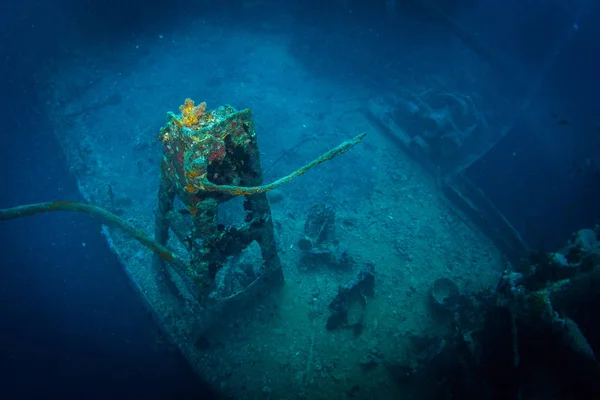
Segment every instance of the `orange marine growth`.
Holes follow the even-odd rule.
[[[204,116],[207,106],[205,102],[200,103],[199,105],[195,106],[194,101],[189,98],[187,98],[184,103],[184,104],[179,107],[181,114],[181,121],[183,125],[189,128],[196,127],[199,123],[200,119]]]

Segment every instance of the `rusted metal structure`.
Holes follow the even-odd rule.
[[[224,300],[236,296],[259,281],[281,282],[283,278],[280,260],[277,252],[271,213],[266,193],[305,173],[309,169],[347,151],[363,138],[364,134],[345,142],[291,174],[268,185],[264,185],[257,139],[251,111],[247,109],[239,111],[229,106],[223,106],[211,111],[206,111],[206,103],[196,104],[189,98],[180,108],[180,114],[168,113],[167,122],[158,137],[164,145],[159,193],[159,204],[155,222],[155,240],[161,245],[166,245],[171,230],[191,256],[186,271],[178,273],[191,295],[199,301]],[[239,255],[254,242],[259,244],[265,268],[253,270],[251,280],[238,285],[239,291],[224,296],[215,292],[215,278],[229,257]],[[244,222],[237,226],[224,226],[219,220],[218,206],[238,196],[244,196]],[[164,257],[156,257],[156,263],[164,273]],[[175,209],[176,198],[185,207],[185,211]]]
[[[217,272],[231,255],[241,252],[253,241],[257,241],[260,246],[265,264],[264,276],[276,281],[282,281],[281,263],[276,249],[270,208],[265,192],[246,196],[244,203],[245,221],[241,226],[225,227],[219,223],[218,212],[219,205],[232,199],[236,194],[208,189],[209,184],[245,187],[256,187],[262,184],[260,156],[251,111],[247,109],[238,111],[229,106],[222,106],[213,111],[207,111],[205,102],[198,105],[188,98],[180,108],[180,116],[169,112],[166,126],[162,128],[160,139],[164,144],[159,195],[159,205],[156,217],[156,241],[166,245],[170,228],[191,255],[187,273],[189,278],[188,287],[197,298],[205,298],[211,291]],[[173,209],[177,197],[189,212],[183,214]]]

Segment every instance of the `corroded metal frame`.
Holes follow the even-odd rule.
[[[207,189],[210,184],[229,186],[256,187],[263,183],[260,158],[251,111],[247,109],[238,111],[229,106],[220,107],[213,111],[206,112],[204,103],[197,106],[189,99],[180,107],[181,115],[169,113],[166,126],[162,128],[160,138],[164,145],[155,232],[157,242],[166,245],[170,229],[177,233],[182,231],[172,217],[176,197],[182,202],[191,218],[191,224],[187,234],[175,234],[191,255],[187,276],[187,287],[196,298],[205,299],[214,288],[215,276],[230,256],[239,254],[255,240],[259,245],[265,265],[263,276],[278,282],[283,280],[281,264],[277,251],[270,209],[266,193],[245,195],[244,203],[245,219],[240,226],[226,227],[219,223],[218,210],[219,205],[232,199],[236,195]]]

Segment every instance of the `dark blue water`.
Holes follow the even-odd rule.
[[[99,233],[100,225],[84,215],[70,214],[52,214],[29,219],[8,222],[0,225],[0,238],[2,245],[2,267],[0,271],[0,303],[2,307],[0,326],[3,392],[2,398],[37,397],[51,393],[66,398],[124,398],[128,396],[143,396],[149,398],[171,398],[203,393],[202,386],[179,353],[166,342],[135,294],[121,268]],[[13,158],[2,158],[3,186],[20,190],[4,191],[1,200],[2,206],[43,200],[47,198],[78,199],[77,188],[58,156],[59,150],[48,135],[46,140],[39,136],[35,144]],[[18,147],[30,146],[30,139],[25,135],[16,135],[6,144]]]
[[[119,264],[101,236],[99,223],[83,215],[63,213],[0,223],[0,249],[2,253],[0,264],[0,383],[0,397],[9,399],[44,398],[55,396],[66,399],[151,398],[213,398],[211,394],[199,380],[178,351],[167,342],[138,298]],[[54,3],[26,1],[2,6],[1,75],[0,118],[3,122],[0,163],[0,208],[58,199],[81,200],[74,180],[61,157],[61,151],[42,114],[37,111],[46,99],[38,97],[34,83],[36,71],[46,62],[60,56],[61,46],[74,40],[64,34],[80,12],[83,19],[87,14],[86,8],[62,9]]]
[[[469,174],[509,219],[532,248],[550,251],[562,246],[570,232],[600,223],[600,209],[597,205],[600,198],[600,104],[598,97],[600,81],[597,77],[600,66],[600,6],[587,8],[585,13],[577,14],[581,8],[564,1],[565,7],[556,7],[552,13],[546,12],[528,22],[527,29],[520,38],[512,38],[522,46],[522,64],[538,70],[539,89],[532,94],[532,108],[538,107],[544,110],[533,118],[525,111],[515,122],[513,131],[483,160],[470,169]],[[572,4],[587,4],[584,0]]]

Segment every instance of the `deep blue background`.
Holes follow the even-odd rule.
[[[469,170],[468,175],[473,178],[517,229],[532,248],[553,251],[564,245],[572,232],[600,224],[600,127],[600,72],[600,3],[587,2],[594,6],[577,9],[586,11],[576,19],[567,16],[563,19],[551,18],[536,18],[529,22],[525,31],[513,40],[521,40],[522,54],[531,48],[530,57],[522,60],[523,66],[542,71],[545,63],[548,67],[538,91],[532,96],[532,109],[537,110],[533,119],[526,112],[515,122],[514,128],[488,155]],[[562,37],[548,37],[537,32],[563,31]],[[593,165],[588,169],[580,168],[585,159],[590,159]],[[575,21],[580,25],[575,32],[568,32]],[[585,0],[577,1],[585,5]]]
[[[180,354],[166,342],[130,285],[121,267],[101,236],[99,223],[84,215],[58,213],[0,223],[0,306],[0,397],[5,399],[46,398],[56,395],[64,399],[97,398],[212,398]],[[89,30],[77,38],[71,33],[92,16],[82,6],[91,2],[78,2],[78,8],[61,7],[59,2],[18,1],[0,5],[0,49],[2,57],[0,65],[0,118],[2,122],[0,156],[0,209],[25,203],[55,200],[80,200],[76,184],[66,167],[54,135],[40,110],[45,100],[36,94],[35,75],[48,63],[64,55],[69,46],[77,42],[101,37],[99,29],[109,30],[109,20],[95,26],[87,24]]]
[[[0,271],[0,302],[2,309],[0,324],[0,352],[3,398],[21,398],[25,395],[38,396],[54,393],[64,398],[124,398],[129,395],[149,398],[187,398],[202,392],[201,385],[180,354],[164,342],[151,317],[142,306],[117,261],[99,234],[100,225],[85,215],[71,214],[51,214],[2,223],[0,227],[0,241],[2,245],[2,267]],[[3,191],[0,206],[54,199],[78,199],[77,188],[58,157],[59,151],[51,136],[32,142],[24,135],[16,135],[3,143],[18,147],[29,146],[28,151],[15,153],[15,157],[2,158],[3,184],[5,188],[21,188],[17,191]]]

